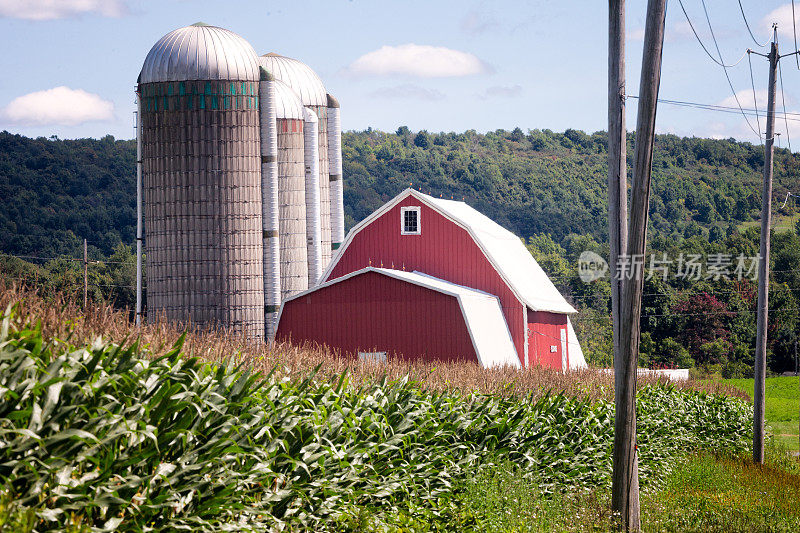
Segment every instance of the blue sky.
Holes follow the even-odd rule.
[[[0,128],[30,136],[95,137],[111,134],[119,138],[133,137],[134,85],[146,53],[161,36],[175,28],[201,21],[230,29],[247,39],[259,53],[278,52],[304,61],[319,73],[329,92],[340,99],[344,129],[373,128],[392,131],[404,124],[413,130],[446,131],[549,128],[558,132],[570,127],[592,132],[606,128],[607,1],[599,0],[545,1],[481,1],[295,0],[289,1],[131,0],[0,0],[0,72]],[[669,1],[661,92],[661,98],[736,106],[722,69],[708,58],[689,29],[677,0]],[[730,137],[759,142],[740,115],[661,105],[658,114],[658,131],[706,137]],[[759,50],[749,36],[736,1],[705,0],[725,62],[735,62],[749,46]],[[758,40],[767,41],[771,21],[779,21],[781,52],[793,50],[791,3],[779,0],[743,0],[744,9]],[[637,94],[646,0],[627,0],[628,94]],[[793,57],[782,60],[787,110],[800,111],[800,73]],[[747,58],[729,71],[743,107],[754,107]],[[683,0],[693,24],[712,53],[716,53],[700,0]],[[767,60],[752,56],[759,108],[765,105]],[[628,127],[634,130],[636,100],[629,100]],[[792,121],[789,130],[800,148],[800,121]]]

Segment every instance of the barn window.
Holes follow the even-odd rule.
[[[421,227],[420,206],[413,206],[409,207],[401,207],[401,235],[417,235],[421,234]]]
[[[358,357],[360,362],[381,363],[387,363],[387,352],[383,351],[379,351],[377,352],[358,352]]]

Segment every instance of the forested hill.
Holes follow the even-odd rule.
[[[410,184],[430,194],[462,199],[521,236],[550,233],[557,242],[570,233],[590,234],[601,242],[606,240],[607,140],[605,132],[590,134],[575,130],[557,133],[547,130],[533,130],[526,134],[519,129],[478,134],[474,132],[433,134],[400,128],[394,135],[371,130],[344,134],[345,174],[348,186],[346,200],[347,214],[357,221],[364,217],[377,205]],[[700,235],[718,241],[740,223],[756,219],[760,213],[763,147],[731,140],[717,140],[659,135],[655,142],[651,223],[656,232],[676,238]],[[783,199],[788,187],[796,192],[800,183],[800,155],[776,149],[774,197]],[[634,137],[631,133],[628,144],[629,174],[633,161],[632,150]]]
[[[546,130],[453,133],[412,132],[403,126],[395,134],[371,130],[343,134],[345,205],[348,228],[410,184],[427,193],[464,200],[523,237],[549,232],[557,243],[570,233],[589,234],[602,243],[606,230],[606,136],[601,132],[589,135],[577,130],[556,133]],[[0,133],[0,251],[20,255],[75,255],[84,237],[102,254],[110,254],[118,242],[133,243],[135,227],[135,142],[108,138],[74,140],[32,139],[4,132]],[[747,143],[660,135],[655,142],[653,195],[651,221],[654,232],[675,238],[702,235],[718,241],[743,222],[755,220],[760,208],[762,147]],[[778,148],[775,160],[775,198],[782,198],[787,190],[800,189],[800,157]]]

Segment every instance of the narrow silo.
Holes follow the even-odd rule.
[[[304,150],[307,199],[306,204],[306,216],[308,232],[307,245],[308,267],[308,284],[311,288],[318,283],[323,270],[321,243],[319,182],[319,161],[318,150],[319,146],[318,117],[310,108],[304,108]]]
[[[267,340],[272,338],[280,306],[282,300],[308,288],[308,270],[306,218],[306,184],[304,158],[304,108],[293,90],[270,74],[266,69],[260,67],[262,186],[264,229],[265,322]]]
[[[145,212],[149,319],[160,316],[201,326],[222,326],[256,341],[264,338],[264,296],[260,141],[258,99],[259,68],[256,54],[245,40],[226,29],[200,24],[174,30],[160,39],[148,53],[138,80],[141,109],[142,174]]]
[[[308,283],[306,200],[304,153],[304,109],[296,93],[281,81],[275,80],[278,151],[279,228],[281,243],[281,291],[282,299],[307,289]]]
[[[328,132],[329,168],[331,215],[331,241],[332,254],[340,247],[345,237],[343,198],[343,171],[341,145],[341,127],[339,103],[332,95],[327,94]]]
[[[308,66],[297,60],[276,54],[271,53],[259,57],[260,63],[267,71],[293,89],[300,99],[304,106],[314,111],[318,118],[318,144],[319,169],[320,227],[321,231],[322,269],[326,268],[330,260],[332,248],[331,221],[331,190],[329,174],[328,121],[328,95],[318,75]]]

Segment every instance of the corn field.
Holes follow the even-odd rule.
[[[226,355],[221,350],[235,341],[207,333],[176,337],[173,347],[163,347],[173,332],[162,325],[130,331],[117,322],[109,309],[81,316],[66,302],[49,303],[18,292],[17,305],[8,307],[0,328],[0,477],[7,501],[27,522],[29,531],[65,530],[92,531],[347,530],[351,517],[368,511],[376,522],[402,511],[429,517],[441,530],[469,530],[473,524],[461,522],[453,499],[469,476],[509,460],[545,492],[572,491],[610,484],[613,408],[598,377],[587,387],[566,379],[544,389],[547,374],[529,374],[510,390],[499,387],[505,370],[478,382],[479,370],[414,367],[412,375],[396,379],[401,367],[380,378],[380,369],[336,370],[346,362],[321,352],[288,347]],[[738,452],[747,448],[751,424],[750,407],[739,398],[648,382],[638,396],[640,471],[644,483],[658,483],[678,456],[695,449]],[[302,371],[298,366],[303,360],[317,364]],[[449,382],[461,376],[470,377],[462,383]]]

